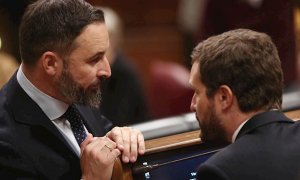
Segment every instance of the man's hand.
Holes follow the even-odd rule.
[[[109,131],[106,135],[106,136],[116,143],[117,148],[122,152],[122,161],[126,163],[131,162],[135,162],[139,153],[141,156],[145,151],[145,147],[144,138],[142,134],[139,130],[129,127],[116,127]]]
[[[116,159],[120,154],[120,150],[116,148],[116,143],[106,137],[94,137],[90,134],[88,134],[87,138],[82,142],[81,147],[81,153],[80,162],[82,173],[82,178],[85,180],[97,179],[106,180],[110,180],[112,175],[113,167],[114,163]]]

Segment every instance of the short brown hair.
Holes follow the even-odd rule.
[[[23,62],[27,64],[35,64],[40,56],[47,51],[54,51],[63,56],[67,55],[71,50],[75,38],[80,35],[80,34],[86,26],[95,22],[104,22],[104,16],[101,10],[95,8],[83,0],[38,0],[27,7],[21,22],[19,33],[20,39],[20,53]]]
[[[277,108],[281,108],[283,85],[283,78],[281,64],[276,47],[269,36],[267,34],[245,29],[235,29],[219,35],[213,36],[198,44],[191,54],[193,63],[199,61],[200,79],[207,88],[206,96],[212,97],[218,88],[222,85],[226,85],[230,87],[236,97],[241,111],[246,112],[263,108],[266,109]]]

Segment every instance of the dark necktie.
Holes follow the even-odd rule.
[[[72,104],[67,110],[62,117],[66,118],[70,123],[71,127],[72,130],[76,140],[77,141],[79,145],[84,141],[87,136],[83,125],[82,118],[78,110]]]

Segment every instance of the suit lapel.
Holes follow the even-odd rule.
[[[16,122],[29,125],[33,127],[43,127],[52,134],[60,141],[70,150],[75,153],[72,148],[61,133],[41,109],[27,94],[21,87],[17,81],[16,72],[6,86],[10,86],[10,90],[6,92],[7,95],[10,100],[7,105],[11,108],[15,117]],[[94,110],[94,111],[90,108],[85,106],[77,105],[76,106],[83,117],[85,125],[89,132],[96,136],[104,136],[112,127],[111,122],[101,115],[100,110]]]
[[[101,115],[99,110],[95,109],[94,111],[90,108],[85,106],[77,105],[76,106],[77,110],[78,109],[82,116],[84,120],[84,123],[88,131],[95,136],[101,136],[105,135],[108,130],[110,130],[111,127],[105,127],[107,126],[111,126],[111,124],[110,123],[106,124],[107,120]]]
[[[12,100],[8,102],[8,106],[11,107],[13,113],[15,117],[15,122],[20,123],[28,125],[32,127],[43,128],[47,131],[48,131],[55,136],[57,140],[62,142],[65,146],[61,146],[63,147],[67,147],[73,152],[72,148],[70,147],[68,143],[63,136],[51,121],[35,102],[31,99],[21,87],[17,81],[16,77],[16,73],[7,85],[10,86],[10,92],[6,92],[9,97],[7,98]],[[54,142],[54,144],[56,143],[58,142]]]
[[[242,128],[239,133],[237,137],[237,139],[242,136],[252,131],[257,128],[267,124],[278,122],[293,123],[295,122],[291,120],[286,117],[282,112],[278,111],[268,111],[266,112],[260,113],[254,116],[246,122],[246,123]]]

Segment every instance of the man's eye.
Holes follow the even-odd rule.
[[[97,59],[93,59],[91,62],[96,64],[99,60]]]
[[[94,65],[96,64],[104,58],[104,53],[99,53],[95,55],[89,59],[88,63]]]
[[[100,57],[96,57],[96,58],[91,59],[90,63],[92,64],[96,64],[102,59]]]

